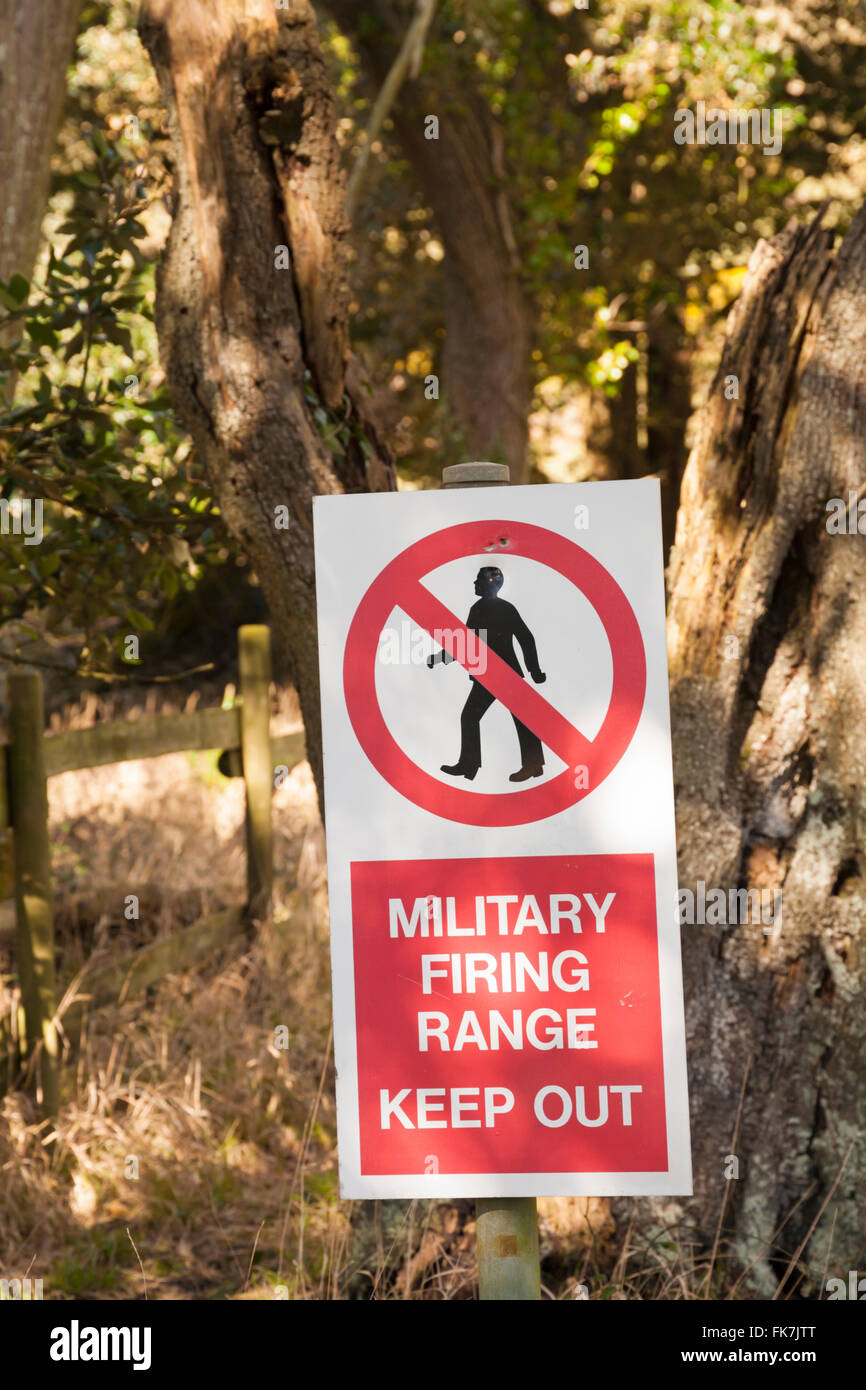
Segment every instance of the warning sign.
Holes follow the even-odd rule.
[[[359,863],[351,866],[359,1070],[365,1082],[360,1097],[362,1173],[424,1171],[485,1173],[495,1150],[498,1163],[513,1172],[626,1171],[635,1166],[635,1119],[639,1119],[641,1165],[658,1172],[666,1168],[666,1139],[652,861],[648,856]],[[624,1061],[616,1052],[625,1032],[633,1042],[633,1056]],[[431,1130],[448,1132],[440,1154]]]
[[[645,689],[645,660],[639,626],[625,596],[610,575],[586,551],[560,535],[537,526],[500,520],[452,526],[411,546],[387,566],[368,589],[353,621],[345,648],[344,677],[347,708],[360,744],[385,778],[417,804],[457,822],[498,825],[526,823],[564,809],[601,782],[625,750],[639,721]],[[479,796],[442,786],[404,755],[383,718],[375,693],[375,670],[381,635],[396,604],[434,641],[440,633],[445,654],[463,664],[473,683],[461,720],[467,734],[451,774],[473,780],[481,764],[477,727],[485,711],[497,698],[514,718],[523,761],[520,772],[531,778],[542,774],[545,744],[567,764],[557,779],[514,796]],[[499,594],[505,578],[499,565],[482,564],[473,588],[478,597],[471,631],[420,582],[426,574],[447,562],[497,552],[531,558],[566,578],[593,604],[609,641],[614,671],[613,691],[602,729],[591,743],[558,709],[525,682],[513,655],[516,638],[537,684],[547,679],[537,668],[537,645],[517,610]]]
[[[686,1193],[690,1184],[658,484],[638,482],[317,498],[315,517],[341,1182],[345,1197]]]

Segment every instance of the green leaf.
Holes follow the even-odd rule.
[[[123,233],[132,239],[145,239],[148,234],[146,229],[140,222],[133,218],[123,219],[119,225]]]
[[[128,608],[127,613],[130,620],[134,623],[136,627],[146,631],[152,631],[154,627],[153,621],[139,610]]]
[[[179,584],[178,575],[173,566],[169,564],[163,567],[161,574],[162,589],[167,598],[171,599],[176,595]]]
[[[27,322],[27,334],[31,341],[38,347],[48,347],[55,349],[58,344],[58,336],[49,322],[35,319]]]
[[[80,352],[84,344],[84,334],[82,330],[79,330],[66,346],[63,356],[64,361],[69,362],[76,354]]]
[[[30,290],[30,283],[24,277],[19,274],[15,274],[9,283],[8,288],[11,295],[18,304],[23,303],[26,299]]]

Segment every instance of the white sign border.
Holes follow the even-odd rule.
[[[652,853],[654,867],[668,1164],[665,1172],[547,1172],[486,1174],[426,1173],[371,1175],[361,1173],[359,1095],[350,868],[350,857],[337,858],[331,832],[327,834],[339,1154],[339,1191],[348,1200],[554,1196],[690,1196],[692,1177],[681,959],[678,916],[675,835],[672,824],[673,856],[640,846],[582,847],[571,854]],[[447,510],[459,512],[447,525],[475,519],[496,519],[515,512],[513,519],[545,525],[531,514],[540,489],[534,486],[318,497],[314,499],[317,595],[330,587],[322,562],[326,512],[350,503],[370,511],[370,504],[404,502],[409,499],[447,501]],[[325,794],[326,808],[335,807],[340,794],[336,757],[328,758],[331,728],[324,711],[336,684],[346,720],[342,683],[342,658],[349,623],[335,643],[324,638],[321,603],[319,624]],[[554,488],[566,509],[572,503],[592,507],[600,489],[642,491],[645,506],[651,489],[657,514],[656,610],[660,600],[663,631],[664,589],[661,549],[660,486],[656,478],[577,484],[547,484],[542,491],[549,496]],[[379,561],[377,571],[418,539],[441,526],[423,521],[417,537],[401,531],[399,546]],[[382,846],[376,860],[437,857],[432,854],[390,853]],[[670,748],[669,700],[664,701],[667,743]],[[668,763],[671,819],[673,812],[673,773]],[[470,855],[447,854],[452,859],[485,857],[477,851]],[[641,630],[650,666],[649,644],[642,624]],[[567,810],[546,820],[557,821],[570,814]],[[664,671],[666,692],[668,671],[665,647]],[[438,1131],[431,1130],[431,1149]],[[504,848],[496,857],[510,857]],[[455,827],[465,836],[468,827]]]

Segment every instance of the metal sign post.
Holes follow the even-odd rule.
[[[540,1300],[540,1268],[538,1234],[537,1206],[536,1197],[476,1199],[477,1231],[476,1236],[480,1300],[484,1301],[511,1300]],[[511,479],[508,465],[486,462],[471,462],[447,467],[443,470],[443,488],[506,486]]]

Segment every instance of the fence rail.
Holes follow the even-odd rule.
[[[227,776],[244,776],[246,789],[247,900],[144,947],[118,961],[85,970],[63,1015],[64,1032],[71,1037],[79,1030],[85,1010],[137,994],[170,973],[197,964],[252,922],[270,917],[272,911],[273,847],[271,808],[275,769],[294,766],[305,759],[304,733],[269,737],[270,632],[262,625],[239,628],[240,692],[235,707],[112,722],[57,734],[45,734],[41,676],[19,671],[8,675],[9,739],[0,746],[0,900],[15,896],[16,963],[22,1002],[11,1018],[0,1017],[0,1095],[26,1070],[35,1074],[45,1114],[55,1114],[59,1100],[59,1058],[46,779],[66,772],[183,751],[221,749],[219,768]]]

